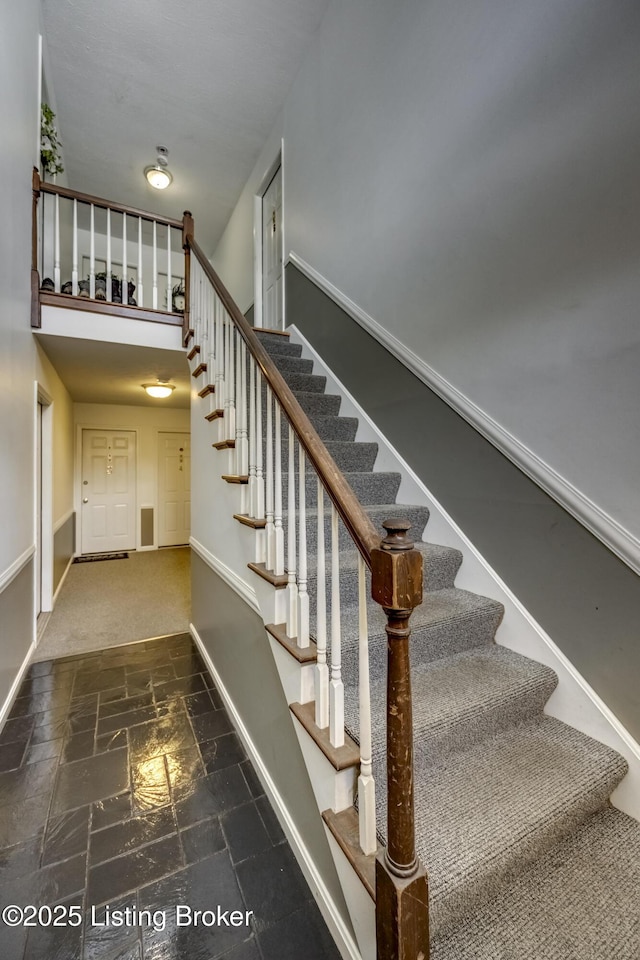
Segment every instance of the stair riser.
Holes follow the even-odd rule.
[[[372,472],[378,452],[377,443],[356,443],[352,441],[345,441],[325,440],[327,449],[342,472],[349,473]],[[281,462],[284,467],[288,467],[289,449],[288,436],[282,440],[281,449]],[[299,445],[294,441],[295,472],[297,477],[299,474]],[[305,457],[305,472],[315,475],[315,469],[309,458]],[[263,443],[263,465],[266,465],[266,439]]]
[[[356,496],[361,504],[394,503],[401,479],[398,474],[376,473],[369,474],[347,474],[346,478]],[[315,475],[307,474],[305,482],[306,502],[307,509],[315,510],[317,499],[317,480]],[[282,491],[283,505],[288,503],[288,474],[282,473]],[[299,502],[298,493],[298,478],[296,475],[295,488],[295,500],[297,506]],[[329,510],[331,504],[325,494],[325,509]]]

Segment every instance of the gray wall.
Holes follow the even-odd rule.
[[[346,922],[350,923],[335,869],[280,681],[262,620],[219,576],[192,551],[192,620],[254,742],[314,860],[316,866]]]
[[[75,551],[75,520],[76,516],[74,511],[61,527],[54,533],[53,550],[53,592],[55,592],[67,568],[69,562]]]
[[[287,250],[297,254],[551,468],[640,541],[638,410],[640,406],[640,335],[636,310],[640,297],[640,177],[640,4],[635,0],[349,0],[332,0],[287,100],[275,135],[284,137],[284,227]],[[214,256],[216,268],[244,309],[253,283],[251,197],[270,158],[263,153]]]
[[[30,560],[0,593],[0,708],[4,704],[20,667],[25,659],[33,638],[33,597],[34,571],[33,560]]]
[[[640,578],[546,494],[294,267],[286,269],[286,294],[290,321],[296,324],[334,372],[512,590],[633,735],[640,740],[640,696],[637,689],[640,672]]]

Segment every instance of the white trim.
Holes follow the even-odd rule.
[[[82,491],[83,449],[83,430],[93,430],[105,432],[129,432],[135,434],[135,468],[134,491],[134,547],[126,548],[138,551],[141,549],[139,534],[140,528],[138,504],[141,467],[140,433],[144,427],[138,426],[109,426],[102,424],[95,425],[91,422],[76,422],[74,485],[74,509],[76,513],[75,536],[75,556],[83,556],[82,543],[82,503],[83,495]]]
[[[16,697],[26,671],[29,665],[35,649],[35,640],[33,640],[23,661],[18,671],[13,683],[3,704],[0,710],[0,727],[4,723]]]
[[[221,560],[213,554],[202,544],[192,536],[190,540],[190,545],[202,560],[230,586],[262,619],[262,615],[255,591]]]
[[[54,535],[64,526],[73,515],[75,513],[75,509],[72,507],[67,511],[54,523],[53,527],[53,531]]]
[[[256,768],[259,778],[266,791],[268,798],[278,813],[279,820],[317,902],[344,960],[362,960],[356,943],[337,907],[321,875],[305,842],[289,812],[285,802],[270,774],[219,674],[195,626],[190,622],[190,631],[232,719],[238,734],[252,762]]]
[[[640,540],[548,464],[388,331],[361,308],[295,253],[290,250],[286,262],[291,262],[404,365],[448,404],[611,550],[637,573],[640,573]]]
[[[460,576],[466,577],[464,588],[480,594],[491,596],[505,604],[505,615],[496,637],[496,642],[551,667],[559,676],[558,689],[553,693],[544,711],[618,751],[629,763],[629,772],[611,797],[612,804],[640,821],[640,745],[633,737],[545,631],[534,619],[502,579],[493,569],[350,393],[325,364],[321,357],[295,325],[290,325],[291,341],[303,344],[303,356],[314,360],[314,372],[320,370],[327,378],[327,391],[342,395],[341,416],[358,416],[359,422],[357,440],[376,441],[379,447],[376,469],[399,471],[403,477],[398,496],[398,502],[423,503],[430,509],[429,530],[438,524],[437,541],[462,550],[464,558]]]
[[[284,140],[282,137],[278,153],[265,172],[253,196],[254,283],[254,327],[262,328],[264,324],[263,309],[263,244],[262,221],[264,195],[279,168],[281,171],[281,185],[282,207],[281,213],[282,227],[281,231],[282,293],[283,328],[284,329],[285,306],[284,257],[285,246],[284,236]]]
[[[36,553],[36,549],[35,544],[32,544],[7,568],[0,575],[0,592],[2,592],[9,584],[21,571]]]

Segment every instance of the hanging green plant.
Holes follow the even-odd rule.
[[[43,103],[41,109],[41,162],[44,173],[52,176],[64,171],[61,159],[60,150],[61,146],[54,122],[56,116],[48,104]]]

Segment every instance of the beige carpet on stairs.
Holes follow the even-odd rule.
[[[180,547],[141,552],[130,552],[128,559],[71,564],[52,614],[35,651],[34,660],[43,660],[82,653],[143,639],[188,631],[190,616],[190,547]]]

